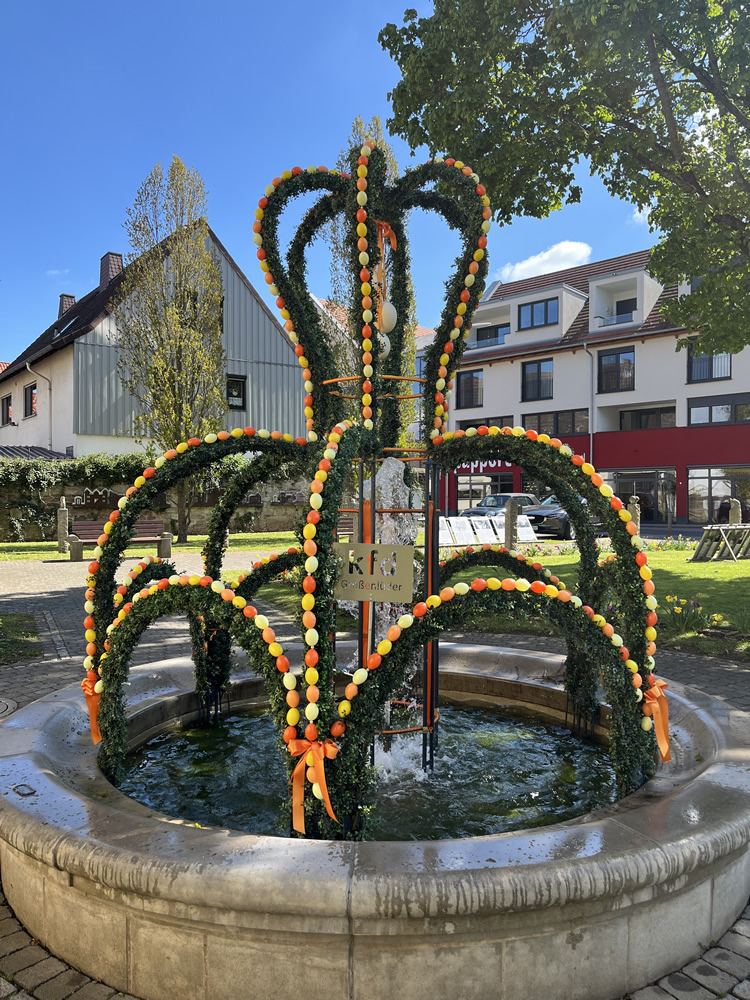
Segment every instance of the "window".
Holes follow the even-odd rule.
[[[558,299],[556,297],[525,304],[519,306],[518,317],[518,329],[527,329],[556,324],[558,320]]]
[[[33,383],[24,387],[24,418],[28,417],[35,416],[37,412],[37,390],[36,383]]]
[[[688,383],[726,379],[731,378],[731,353],[723,353],[711,355],[702,354],[690,344],[688,351]]]
[[[477,428],[482,425],[489,426],[494,425],[500,427],[513,425],[513,415],[502,417],[486,417],[478,416],[472,419],[457,421],[457,429],[466,430],[472,428]]]
[[[228,406],[233,410],[246,410],[246,376],[240,376],[228,375],[227,380],[226,396]]]
[[[688,469],[688,518],[691,523],[720,523],[727,520],[730,505],[729,500],[733,497],[740,501],[743,522],[750,521],[750,467],[732,466],[721,468],[700,468]]]
[[[415,374],[416,378],[423,378],[426,365],[425,357],[421,354],[417,354],[415,358]],[[418,382],[414,382],[412,391],[415,395],[424,393],[425,388],[425,384]]]
[[[696,398],[688,401],[688,425],[695,425],[725,423],[745,423],[750,422],[750,393],[734,395]]]
[[[523,426],[528,430],[534,430],[538,433],[545,433],[551,436],[557,436],[588,433],[588,409],[583,409],[566,411],[524,414],[522,418]]]
[[[483,370],[477,370],[468,372],[459,372],[457,380],[457,409],[462,409],[483,406]]]
[[[598,392],[603,393],[631,390],[635,388],[635,372],[634,347],[629,347],[620,350],[599,352],[598,359],[599,372],[598,383]]]
[[[12,395],[8,395],[1,398],[1,426],[9,425],[12,421]]]
[[[675,407],[664,407],[651,409],[625,410],[620,412],[620,430],[626,431],[631,430],[654,429],[676,426],[676,412]]]
[[[505,338],[510,332],[510,324],[506,323],[493,326],[478,328],[476,332],[476,343],[466,343],[465,350],[477,349],[492,346],[498,346],[504,344]]]
[[[552,358],[537,362],[527,362],[522,364],[522,401],[553,398],[553,363]]]
[[[634,297],[615,301],[615,314],[619,322],[632,320],[633,313],[637,312],[637,298]]]

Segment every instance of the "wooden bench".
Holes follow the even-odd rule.
[[[750,524],[729,525],[711,525],[704,527],[702,536],[690,561],[691,562],[705,561],[734,560],[750,558]]]
[[[339,516],[336,531],[337,537],[339,540],[343,537],[347,537],[350,541],[354,541],[358,536],[358,531],[356,515],[349,513],[344,513]]]
[[[139,519],[135,524],[133,533],[129,545],[142,542],[157,543],[157,554],[159,558],[165,559],[170,557],[173,538],[171,533],[164,531],[164,522],[160,520]],[[73,520],[71,533],[67,535],[66,540],[70,545],[70,561],[83,561],[83,546],[96,546],[99,538],[104,532],[105,521],[83,520]]]

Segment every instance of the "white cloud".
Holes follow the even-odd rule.
[[[541,252],[516,263],[506,263],[499,272],[495,274],[495,278],[499,278],[504,282],[514,281],[582,265],[589,262],[593,248],[585,242],[565,240],[553,245]]]
[[[634,208],[630,221],[631,223],[637,225],[648,225],[648,218],[650,210],[650,206],[646,206],[642,209]]]
[[[66,275],[70,273],[69,269],[50,269],[45,272],[49,276],[53,276],[57,277]]]

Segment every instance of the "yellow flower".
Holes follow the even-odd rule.
[[[687,602],[684,598],[680,602],[680,604],[681,606],[685,606]]]
[[[679,607],[675,607],[674,612],[676,614],[681,614],[681,608]]]

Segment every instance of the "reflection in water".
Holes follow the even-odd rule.
[[[421,767],[421,735],[393,737],[387,749],[378,745],[375,758],[379,776],[375,807],[366,824],[368,840],[439,839],[476,836],[554,823],[577,816],[614,801],[616,796],[614,775],[608,755],[602,748],[579,740],[567,730],[526,715],[509,716],[493,709],[474,709],[441,707],[440,740],[433,774],[426,774]],[[280,816],[288,776],[278,749],[278,737],[268,712],[255,710],[236,714],[209,728],[174,728],[150,740],[131,754],[128,776],[120,790],[162,813],[205,825],[239,829],[253,833],[285,835]],[[394,729],[411,720],[394,718]]]

